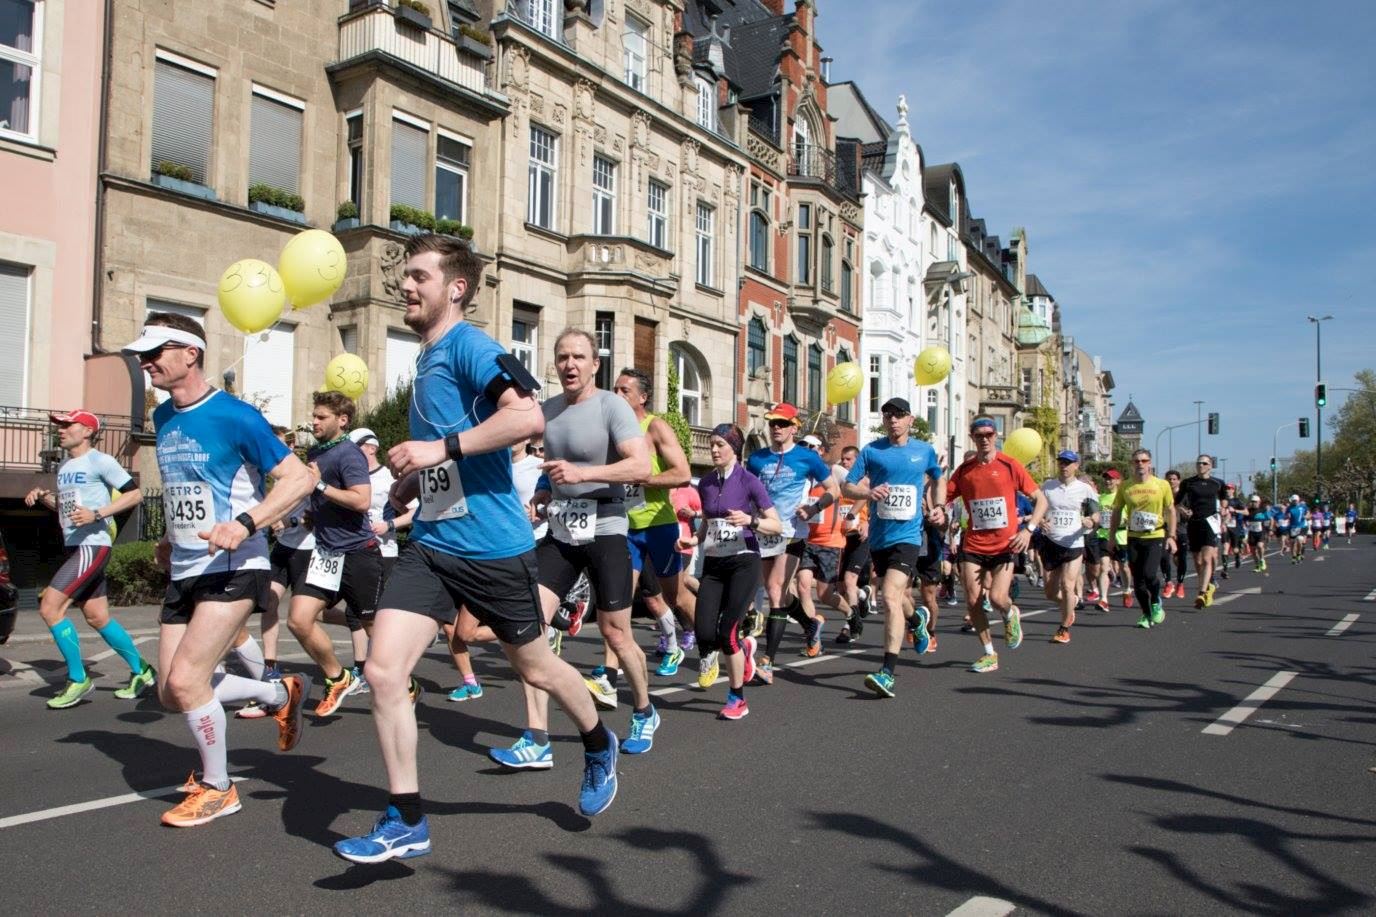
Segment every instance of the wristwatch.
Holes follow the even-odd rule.
[[[314,491],[319,494],[324,495],[327,488],[326,483],[322,481],[318,481],[314,487]]]

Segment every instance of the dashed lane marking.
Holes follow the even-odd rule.
[[[0,819],[0,830],[40,821],[152,799],[170,796],[179,792],[179,786],[169,786],[160,788],[131,793],[46,809]],[[231,781],[236,783],[248,779],[244,777],[231,777]]]
[[[1356,613],[1352,613],[1347,615],[1333,626],[1326,634],[1326,636],[1337,636],[1341,634],[1351,626],[1360,616]]]
[[[1263,685],[1250,694],[1244,701],[1230,710],[1213,723],[1203,729],[1203,735],[1227,735],[1237,726],[1241,724],[1266,702],[1288,684],[1299,673],[1287,671],[1277,673]]]

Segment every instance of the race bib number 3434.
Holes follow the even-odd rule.
[[[1008,524],[1007,501],[1002,497],[993,497],[973,500],[970,507],[970,511],[972,528],[976,530],[994,530],[1006,528]]]

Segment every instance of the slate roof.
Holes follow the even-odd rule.
[[[1128,422],[1143,423],[1143,418],[1133,402],[1129,401],[1127,405],[1117,419],[1118,423]]]
[[[1054,298],[1045,287],[1040,280],[1035,274],[1028,274],[1026,277],[1026,295],[1030,297],[1035,297],[1039,296],[1054,300]]]

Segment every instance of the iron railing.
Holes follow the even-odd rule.
[[[778,131],[772,120],[759,116],[752,109],[747,117],[748,128],[774,144],[778,145]]]
[[[49,418],[50,413],[62,413],[43,409],[0,405],[0,470],[50,473],[55,471],[64,457],[55,428]],[[133,444],[131,440],[131,418],[126,415],[99,415],[101,430],[95,442],[97,448],[116,458],[124,468],[132,470]]]

